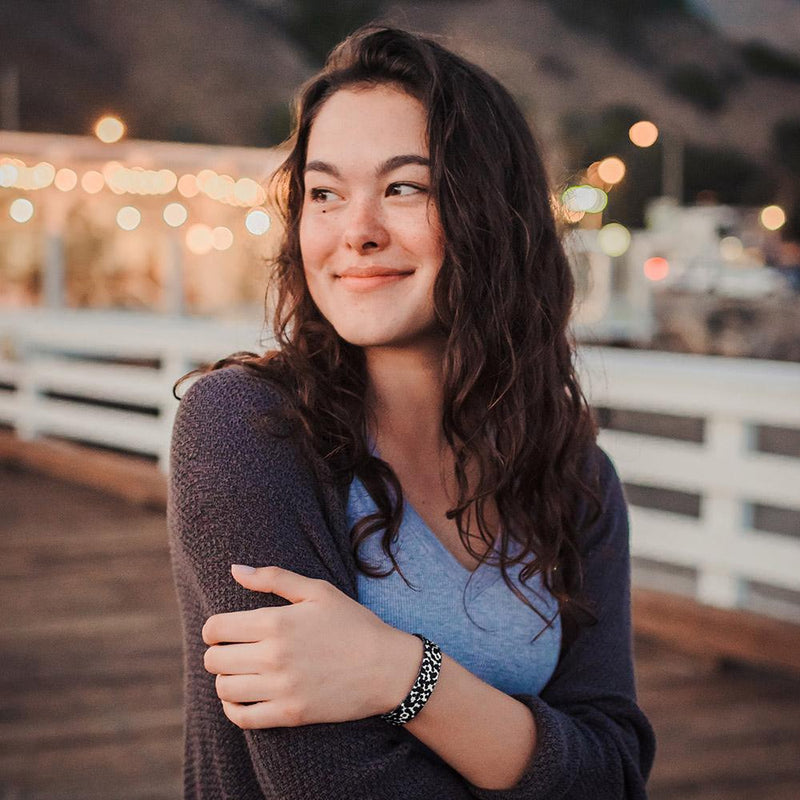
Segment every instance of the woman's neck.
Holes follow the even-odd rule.
[[[442,380],[442,360],[443,350],[441,341],[413,348],[375,347],[365,349],[369,383],[367,399],[372,425],[371,433],[380,453],[399,450],[423,454],[440,453],[444,445],[442,429],[443,391]]]

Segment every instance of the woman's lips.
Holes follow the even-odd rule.
[[[377,274],[362,274],[352,273],[339,275],[337,279],[344,288],[354,292],[366,292],[392,284],[396,283],[403,279],[413,274],[413,272],[382,272]]]

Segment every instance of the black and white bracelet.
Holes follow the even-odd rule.
[[[430,697],[438,680],[442,659],[440,647],[419,633],[414,633],[423,643],[424,647],[422,660],[418,675],[408,695],[396,708],[391,711],[381,715],[382,719],[395,726],[402,726],[411,720],[418,714]]]

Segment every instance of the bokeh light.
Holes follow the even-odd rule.
[[[720,254],[723,259],[727,261],[737,261],[742,257],[744,248],[741,240],[735,236],[728,236],[721,239],[719,245]]]
[[[236,201],[242,205],[251,206],[255,205],[261,202],[262,189],[257,182],[249,178],[240,178],[236,183],[234,187],[233,194]]]
[[[9,215],[11,219],[19,223],[23,223],[27,222],[32,218],[34,211],[34,206],[32,202],[25,198],[17,198],[9,205]]]
[[[83,190],[90,194],[95,194],[100,192],[105,185],[105,180],[103,174],[95,170],[89,170],[81,177],[81,186]]]
[[[203,255],[208,253],[213,249],[214,243],[214,238],[212,230],[209,226],[201,223],[191,225],[186,234],[186,246],[192,254]]]
[[[63,192],[70,191],[76,187],[78,181],[78,177],[74,170],[67,168],[61,168],[56,173],[54,180],[54,184],[57,189]]]
[[[124,206],[117,211],[116,222],[120,228],[127,231],[131,231],[138,227],[141,222],[141,214],[139,210],[132,206]]]
[[[652,281],[660,281],[665,279],[669,274],[669,264],[666,258],[660,257],[651,257],[644,262],[643,269],[645,276]]]
[[[631,126],[629,130],[629,137],[632,143],[639,147],[645,148],[653,145],[657,140],[659,133],[657,126],[650,121],[642,120]]]
[[[48,162],[41,162],[32,168],[31,173],[33,188],[45,188],[53,183],[56,172],[55,167]]]
[[[199,189],[196,176],[192,174],[186,174],[181,176],[177,183],[178,192],[185,198],[190,198],[194,197],[199,193]]]
[[[607,194],[601,189],[585,184],[577,186],[570,186],[564,192],[561,199],[564,207],[567,211],[572,212],[599,213],[606,207],[608,200]]]
[[[101,118],[96,124],[94,129],[96,137],[105,143],[113,143],[119,141],[123,136],[125,132],[125,126],[121,120],[114,116],[108,115]]]
[[[0,164],[0,187],[11,187],[15,185],[19,178],[20,171],[18,166],[15,163],[8,162]]]
[[[232,246],[234,239],[232,231],[228,228],[224,226],[218,226],[213,229],[212,234],[212,240],[213,248],[219,251],[227,250]]]
[[[613,185],[618,183],[625,177],[626,169],[624,162],[619,158],[615,156],[611,156],[601,160],[597,167],[597,172],[601,180],[606,183]]]
[[[188,215],[187,209],[180,203],[174,202],[167,205],[163,211],[163,220],[171,227],[177,228],[186,222]]]
[[[622,256],[630,246],[631,239],[631,235],[627,228],[618,223],[609,223],[601,228],[598,234],[598,243],[603,253],[612,257]]]
[[[250,233],[258,236],[266,234],[270,228],[271,224],[271,220],[268,213],[262,208],[257,208],[251,210],[247,215],[245,221],[245,226]]]
[[[775,231],[781,228],[786,223],[786,215],[783,209],[777,205],[771,205],[766,207],[761,211],[760,218],[761,224],[768,230]]]

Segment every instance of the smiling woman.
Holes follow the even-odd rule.
[[[431,182],[426,131],[427,116],[424,104],[397,87],[381,85],[368,88],[341,89],[322,106],[310,131],[305,172],[305,196],[299,232],[306,281],[314,303],[343,340],[362,347],[388,345],[429,335],[437,329],[432,292],[444,256],[443,237],[437,209],[429,193]]]
[[[342,43],[300,94],[291,151],[274,179],[287,230],[273,273],[277,295],[273,324],[278,350],[225,357],[187,390],[176,418],[171,462],[169,520],[176,583],[184,619],[186,684],[186,797],[297,799],[500,798],[504,800],[642,800],[655,749],[652,730],[636,703],[631,651],[628,529],[625,503],[614,468],[595,443],[595,429],[574,372],[567,328],[573,297],[573,280],[555,229],[542,159],[526,122],[506,90],[487,73],[427,38],[396,29],[367,26]]]

